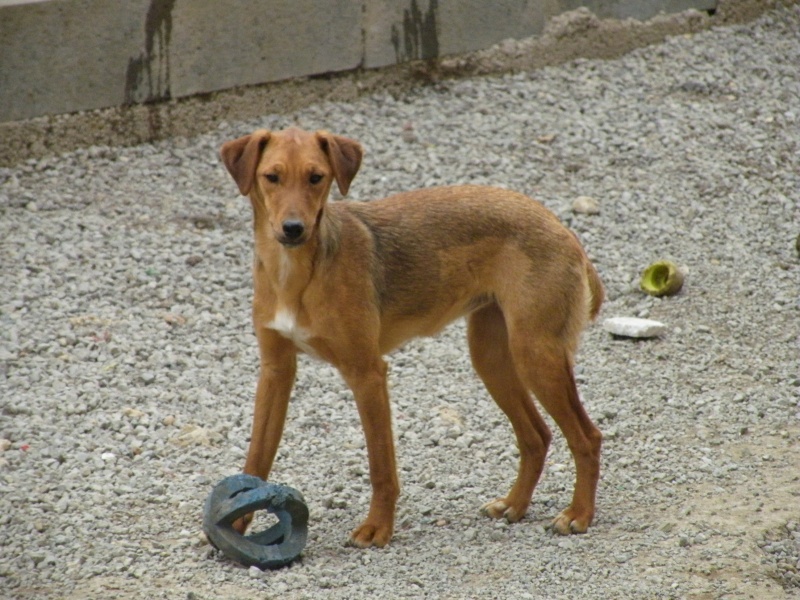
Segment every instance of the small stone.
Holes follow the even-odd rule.
[[[614,317],[605,320],[603,324],[603,328],[613,335],[632,338],[650,338],[662,335],[667,329],[665,324],[654,320],[631,317]]]
[[[588,196],[578,196],[572,203],[572,211],[579,214],[600,214],[600,208],[596,199]]]
[[[106,462],[112,462],[116,460],[116,456],[114,453],[110,452],[106,452],[101,454],[101,459]]]
[[[174,425],[176,420],[175,416],[171,415],[167,415],[169,416],[164,417],[161,423],[165,426],[170,426]]]
[[[196,255],[192,255],[192,256],[187,257],[185,261],[188,266],[195,266],[201,262],[203,260],[201,256]]]
[[[417,136],[414,130],[413,123],[408,122],[404,124],[401,136],[403,140],[407,143],[412,143],[417,141]]]
[[[212,445],[212,439],[218,437],[212,432],[199,426],[190,424],[183,427],[177,436],[170,440],[179,446],[184,447],[197,445],[208,446]]]
[[[163,316],[165,322],[171,325],[184,325],[186,322],[186,318],[181,315],[172,313],[168,313]]]
[[[263,571],[256,566],[255,565],[248,568],[248,575],[252,578],[261,578],[263,575]]]
[[[213,218],[209,216],[197,216],[192,219],[194,225],[197,229],[206,230],[212,230],[215,226]]]
[[[489,537],[491,541],[504,541],[507,539],[507,535],[501,530],[493,530],[489,533]]]
[[[3,452],[7,450],[11,447],[12,443],[10,440],[3,438],[4,439],[0,439],[0,452]]]
[[[615,556],[615,561],[619,564],[623,564],[629,561],[632,557],[633,556],[629,553],[620,553]]]

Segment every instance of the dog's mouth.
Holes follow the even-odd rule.
[[[290,239],[282,237],[277,237],[280,244],[287,248],[295,248],[303,245],[307,241],[305,238],[301,239]]]

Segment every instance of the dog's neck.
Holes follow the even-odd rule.
[[[270,228],[266,212],[253,201],[254,213],[254,235],[256,266],[264,269],[270,286],[275,294],[289,302],[297,300],[311,281],[315,270],[319,264],[331,259],[338,252],[340,236],[341,221],[336,211],[327,206],[322,210],[313,232],[309,239],[299,247],[289,248],[277,241]]]

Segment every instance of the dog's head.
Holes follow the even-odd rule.
[[[363,154],[360,144],[353,140],[324,131],[308,132],[293,128],[281,131],[258,130],[251,134],[223,144],[220,153],[225,166],[237,184],[242,195],[250,196],[256,210],[264,208],[274,237],[286,247],[300,246],[310,238],[321,217],[334,179],[342,195],[346,194],[360,166]]]

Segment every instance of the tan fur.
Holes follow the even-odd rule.
[[[223,145],[220,155],[243,195],[249,195],[253,207],[255,245],[253,318],[261,359],[251,442],[244,472],[268,478],[282,432],[295,373],[297,352],[306,352],[334,365],[353,391],[366,438],[373,495],[367,519],[351,534],[352,543],[361,547],[386,545],[392,536],[396,501],[399,494],[386,377],[387,368],[382,356],[413,337],[433,335],[458,317],[467,316],[471,360],[493,398],[511,421],[521,453],[518,477],[508,494],[483,506],[486,515],[516,521],[524,516],[543,467],[551,433],[532,401],[531,391],[563,431],[575,460],[577,478],[571,505],[558,515],[552,525],[560,533],[585,532],[593,520],[602,436],[582,408],[571,369],[582,329],[598,312],[604,296],[601,281],[575,236],[540,204],[518,193],[490,187],[464,186],[423,189],[368,203],[326,202],[334,180],[344,195],[361,164],[362,150],[358,142],[328,133],[291,129],[279,132],[261,130]],[[250,518],[243,518],[236,527],[243,532]]]

